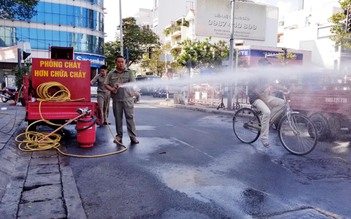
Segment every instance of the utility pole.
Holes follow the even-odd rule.
[[[119,0],[119,7],[120,23],[120,54],[122,57],[124,53],[123,50],[123,31],[122,16],[122,6],[121,1],[123,0]]]
[[[235,0],[231,0],[231,28],[230,39],[229,58],[229,72],[233,71],[233,61],[234,43],[234,29],[235,11]],[[232,108],[233,89],[233,85],[231,83],[228,90],[227,109],[227,110],[231,110]]]

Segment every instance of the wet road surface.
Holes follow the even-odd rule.
[[[136,105],[135,111],[136,123],[140,144],[131,146],[126,131],[126,126],[123,141],[129,150],[120,154],[98,158],[70,158],[70,163],[82,201],[84,209],[88,218],[245,218],[351,218],[351,212],[349,205],[351,201],[351,149],[348,141],[320,142],[314,152],[304,156],[295,156],[288,153],[280,144],[276,132],[271,130],[271,148],[263,148],[259,142],[248,145],[240,143],[233,135],[231,116],[176,108],[158,106],[156,99],[151,101],[142,101]],[[108,153],[122,149],[112,142],[113,137],[107,127],[97,128],[97,139],[93,148],[79,148],[74,138],[65,142],[68,152],[88,155]],[[112,113],[109,118],[112,123],[110,127],[115,134],[115,128]]]

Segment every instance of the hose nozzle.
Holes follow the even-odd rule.
[[[79,108],[77,109],[77,113],[79,113],[80,115],[84,114],[82,115],[88,116],[91,112],[91,110],[90,109],[86,107],[87,108]]]

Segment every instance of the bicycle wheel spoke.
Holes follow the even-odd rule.
[[[243,108],[239,110],[238,110],[234,116],[233,119],[233,129],[234,133],[239,140],[245,143],[251,143],[257,140],[258,137],[260,133],[260,123],[258,118],[254,111],[248,108]]]
[[[308,118],[303,115],[299,114],[291,114],[289,118],[286,115],[282,120],[280,125],[279,134],[280,139],[284,147],[290,152],[297,155],[303,155],[308,153],[312,151],[315,147],[317,142],[317,138],[316,131],[312,123]]]

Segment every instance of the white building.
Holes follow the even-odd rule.
[[[150,26],[148,27],[152,28],[153,20],[153,13],[152,9],[148,9],[140,8],[136,15],[135,16],[136,20],[136,24],[140,26]]]
[[[169,25],[177,19],[182,16],[185,16],[188,10],[193,8],[194,4],[192,0],[176,0],[178,1],[170,0],[154,0],[153,15],[153,30],[160,38],[163,43],[164,37],[163,31],[165,27]]]
[[[342,48],[336,47],[334,42],[330,38],[331,34],[330,29],[333,24],[327,20],[335,13],[342,10],[337,0],[320,0],[317,5],[316,2],[312,0],[305,0],[302,10],[295,11],[285,15],[281,21],[280,21],[278,46],[296,49],[310,50],[312,55],[311,60],[312,64],[326,69],[347,71],[346,63],[350,61],[348,53]]]

